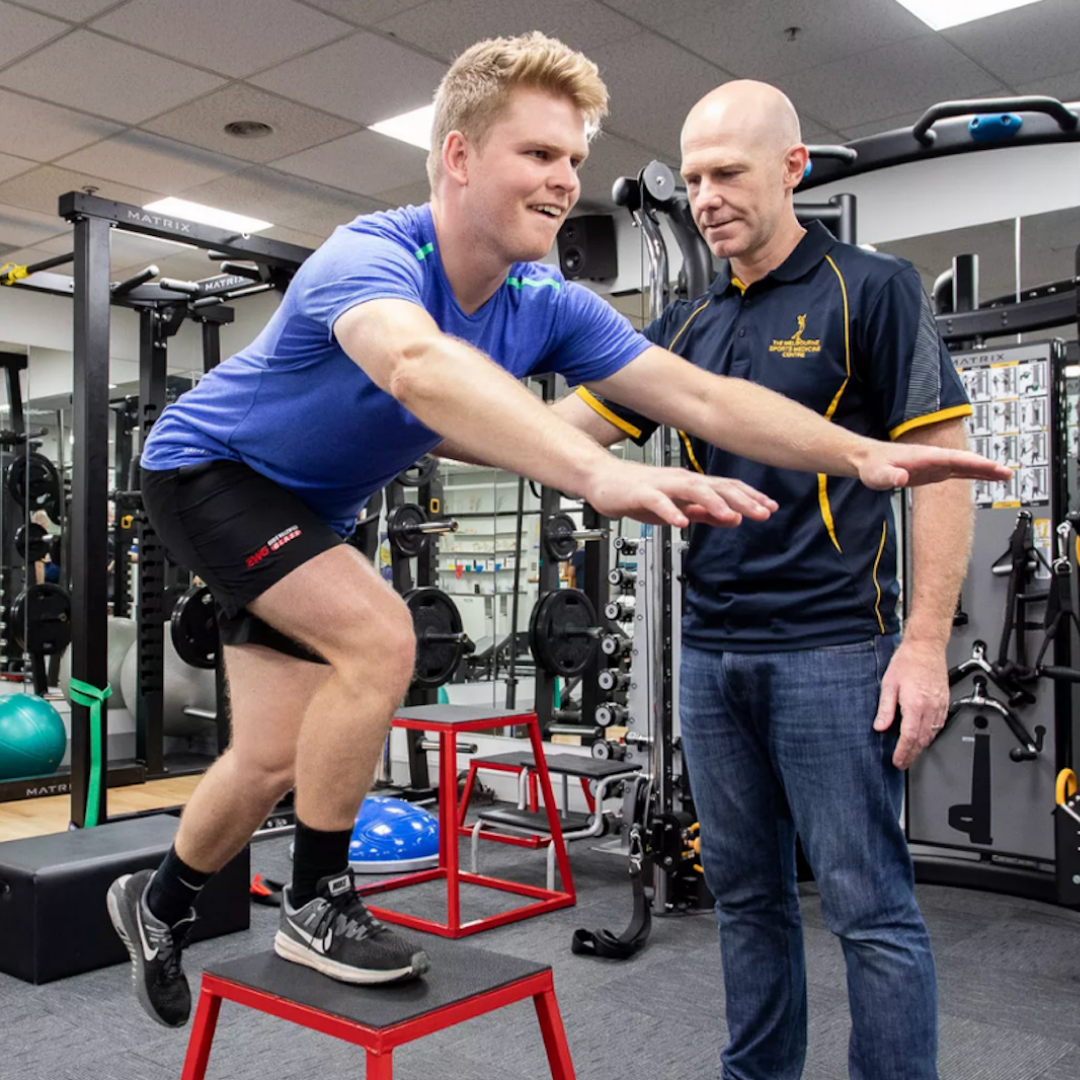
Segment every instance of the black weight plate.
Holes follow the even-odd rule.
[[[42,454],[33,452],[28,455],[19,454],[9,464],[6,475],[6,483],[12,499],[21,506],[27,506],[31,511],[43,509],[54,519],[58,518],[61,486],[59,473],[51,461]]]
[[[24,524],[16,530],[14,540],[17,553],[24,559],[32,563],[40,561],[50,554],[51,548],[48,531],[42,526],[35,522],[31,522],[28,527]],[[29,534],[29,542],[26,540]]]
[[[429,518],[418,504],[406,503],[391,510],[387,518],[387,528],[390,541],[402,556],[409,557],[419,556],[425,549],[430,536],[421,532],[411,531],[412,527],[425,524]]]
[[[219,636],[214,603],[208,586],[190,588],[177,600],[170,616],[171,637],[178,656],[185,662],[196,668],[209,669],[215,667],[219,645]]]
[[[419,487],[431,482],[437,473],[438,465],[438,460],[428,455],[424,455],[416,462],[400,472],[397,477],[397,481],[406,487]]]
[[[413,683],[418,686],[433,688],[443,685],[453,677],[464,651],[464,642],[432,642],[428,634],[459,634],[463,631],[460,614],[452,599],[438,588],[424,586],[405,593],[403,598],[412,615],[417,644]]]
[[[556,514],[549,518],[544,527],[544,537],[545,545],[550,555],[558,561],[564,561],[570,558],[578,548],[578,542],[573,536],[576,526],[572,518],[566,514]]]
[[[15,645],[24,652],[33,654],[50,655],[61,653],[71,641],[71,601],[68,592],[57,584],[41,583],[32,586],[17,597],[10,613],[10,627]]]
[[[550,674],[567,677],[579,674],[588,666],[596,647],[596,639],[583,632],[597,624],[595,610],[585,593],[576,589],[558,589],[543,595],[534,608],[530,621],[529,635],[530,649],[537,664]]]

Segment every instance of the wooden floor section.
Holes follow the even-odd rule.
[[[0,804],[0,842],[67,831],[71,816],[70,795],[55,795]],[[185,805],[200,780],[202,775],[186,775],[124,787],[109,788],[107,795],[107,807],[110,814],[122,814]]]

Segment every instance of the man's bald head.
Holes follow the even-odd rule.
[[[802,233],[795,215],[792,194],[804,175],[808,152],[802,144],[798,116],[789,98],[773,86],[752,80],[736,80],[716,88],[698,101],[687,117],[682,130],[682,172],[695,222],[713,253],[719,257],[741,260],[743,273],[755,259],[766,264],[790,250]]]
[[[752,80],[736,80],[717,87],[699,100],[688,114],[682,130],[683,150],[704,140],[713,144],[732,141],[745,148],[755,148],[781,153],[802,141],[798,115],[789,98],[778,89],[768,84]]]

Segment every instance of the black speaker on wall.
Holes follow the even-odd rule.
[[[614,218],[609,215],[583,215],[568,219],[557,234],[557,242],[561,271],[567,279],[609,280],[617,276],[618,268]]]

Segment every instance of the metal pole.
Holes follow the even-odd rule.
[[[109,223],[101,219],[81,217],[74,222],[74,268],[75,272],[73,425],[74,431],[71,568],[73,624],[71,677],[103,690],[107,682],[107,532],[110,305],[109,282],[110,258]],[[86,823],[91,761],[91,710],[73,702],[71,728],[71,821],[80,828]],[[99,823],[107,819],[105,769],[98,793],[96,816]],[[102,708],[100,737],[103,759],[107,758],[107,710]]]

